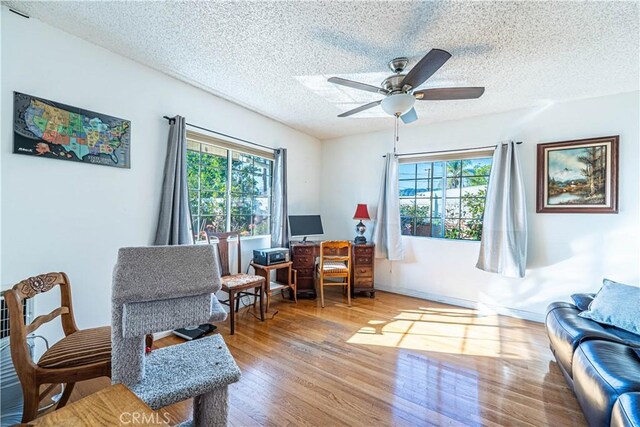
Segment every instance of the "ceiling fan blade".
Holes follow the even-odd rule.
[[[407,124],[415,121],[418,119],[417,114],[415,108],[411,108],[408,112],[400,116],[400,117],[405,124]]]
[[[332,83],[349,87],[356,89],[362,90],[375,93],[386,94],[389,92],[382,88],[350,80],[337,77],[332,77],[327,80]]]
[[[450,53],[440,49],[433,49],[425,55],[409,72],[405,77],[403,81],[403,85],[409,84],[413,88],[417,88],[429,78],[451,57]]]
[[[382,100],[378,100],[361,106],[338,115],[338,117],[346,117],[374,107],[380,104]]]
[[[469,99],[479,98],[484,93],[485,87],[456,87],[454,88],[435,88],[422,90],[413,92],[413,94],[417,100],[446,100]]]

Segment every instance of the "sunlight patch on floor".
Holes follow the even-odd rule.
[[[351,344],[369,345],[435,352],[475,356],[496,357],[519,359],[528,359],[529,353],[526,331],[521,328],[501,328],[498,315],[479,314],[472,309],[418,307],[420,308],[402,310],[390,320],[371,320],[346,341]]]

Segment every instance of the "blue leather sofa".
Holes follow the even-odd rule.
[[[575,394],[587,421],[591,427],[640,427],[640,336],[618,328],[600,324],[578,316],[580,310],[573,303],[557,302],[548,306],[545,322],[551,349],[568,384]]]

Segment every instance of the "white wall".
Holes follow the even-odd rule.
[[[33,19],[23,19],[2,7],[1,29],[2,73],[0,94],[2,110],[1,158],[2,200],[2,253],[0,282],[4,288],[32,275],[50,271],[64,271],[70,275],[78,325],[83,328],[104,325],[110,322],[111,274],[119,247],[151,244],[155,232],[169,123],[161,116],[181,114],[190,122],[225,133],[273,147],[286,147],[289,151],[289,202],[291,211],[320,211],[318,196],[321,146],[318,140],[265,117],[188,85]],[[132,124],[131,147],[131,169],[127,170],[12,154],[12,91],[17,91],[130,120]],[[37,299],[38,313],[48,312],[58,301],[47,295]],[[243,247],[248,251],[253,248],[269,246],[268,239],[249,240]],[[55,340],[59,331],[45,330]]]
[[[391,264],[385,260],[376,260],[376,284],[378,288],[470,306],[487,306],[499,312],[540,320],[548,303],[557,300],[567,300],[571,293],[583,291],[597,291],[603,277],[631,284],[639,284],[639,165],[639,92],[554,104],[543,107],[472,118],[464,120],[425,125],[401,125],[398,152],[425,151],[483,146],[510,139],[524,142],[520,147],[526,186],[529,233],[529,261],[525,279],[508,279],[475,269],[479,243],[415,237],[403,237],[407,255],[405,260]],[[535,214],[536,144],[620,134],[620,191],[619,214]],[[364,134],[323,141],[322,184],[323,218],[329,236],[333,238],[348,238],[354,235],[355,221],[350,220],[357,203],[367,203],[375,212],[383,165],[382,155],[394,147],[391,121],[389,131]],[[367,232],[369,236],[373,225],[370,221]]]

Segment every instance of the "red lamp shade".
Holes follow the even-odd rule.
[[[360,220],[369,220],[370,218],[366,204],[358,204],[353,219]]]

